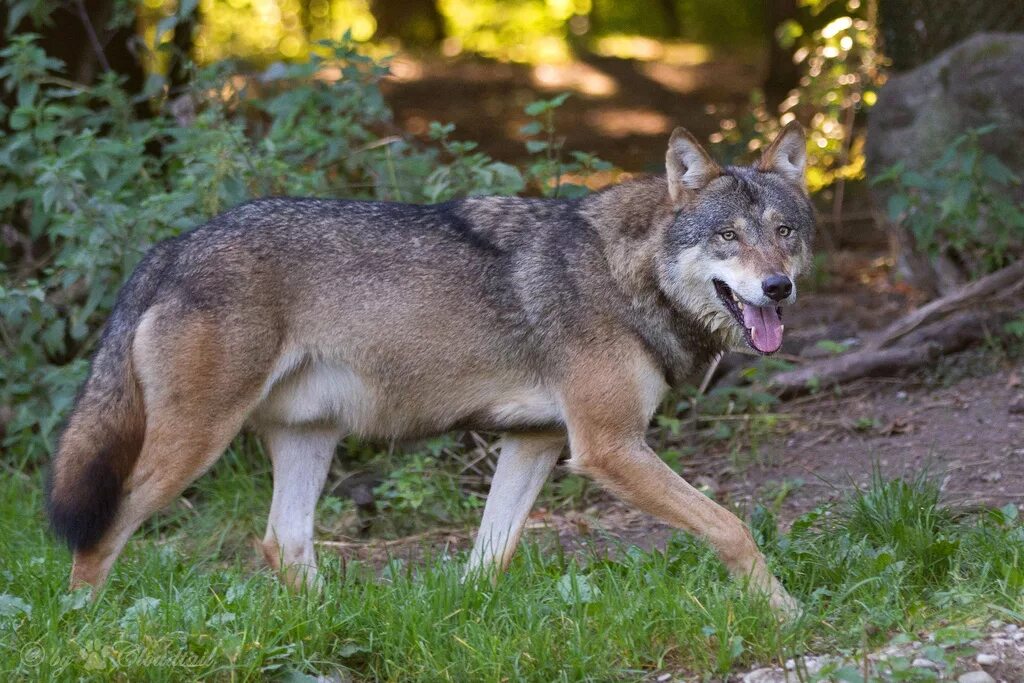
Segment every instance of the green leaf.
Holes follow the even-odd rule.
[[[122,616],[119,622],[121,628],[127,628],[135,624],[144,618],[150,616],[155,613],[161,602],[159,599],[151,597],[141,597],[136,599],[132,606],[128,608]]]
[[[160,45],[162,42],[163,36],[173,31],[178,24],[179,18],[176,14],[171,16],[165,17],[158,21],[155,30],[154,45]]]
[[[34,110],[22,107],[18,107],[12,112],[9,118],[9,125],[13,131],[23,130],[30,125],[33,119],[33,111]]]
[[[900,161],[886,169],[871,180],[871,184],[875,185],[894,181],[902,175],[905,167],[905,162]]]
[[[32,606],[20,597],[4,593],[0,595],[0,617],[8,617],[21,615],[23,614],[27,616],[31,614]]]
[[[927,178],[917,171],[909,170],[902,174],[900,180],[903,185],[913,188],[925,189],[931,186],[931,182]]]
[[[865,679],[859,670],[852,666],[843,666],[831,674],[836,679],[845,683],[865,683]]]
[[[542,126],[540,122],[536,121],[531,122],[526,124],[520,128],[520,134],[527,136],[532,136],[537,134],[542,131]]]
[[[1019,512],[1017,506],[1013,503],[1008,503],[999,509],[1002,513],[1005,524],[1011,524],[1017,521],[1019,516]]]
[[[563,574],[559,579],[556,585],[558,591],[563,600],[568,604],[587,604],[595,601],[600,596],[601,592],[599,588],[591,583],[585,575],[575,574]]]
[[[887,209],[889,218],[892,222],[897,223],[901,222],[905,213],[910,206],[910,201],[906,194],[892,194],[887,203]]]
[[[1018,177],[1005,165],[996,156],[987,154],[983,156],[980,163],[980,167],[983,174],[994,182],[1001,185],[1019,182]]]

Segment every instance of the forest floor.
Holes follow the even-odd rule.
[[[667,138],[675,126],[686,126],[701,140],[718,129],[718,120],[734,114],[747,103],[751,89],[757,87],[760,77],[755,59],[709,54],[701,46],[678,46],[675,56],[659,52],[641,60],[582,53],[577,60],[566,64],[532,66],[494,62],[476,58],[450,60],[397,57],[391,68],[394,75],[383,83],[383,90],[399,126],[416,136],[425,136],[430,121],[456,124],[456,138],[477,141],[483,151],[500,160],[513,162],[527,158],[520,127],[530,120],[522,110],[530,101],[568,91],[572,95],[557,112],[555,122],[559,136],[565,136],[565,149],[594,153],[628,172],[658,172],[663,166]]]

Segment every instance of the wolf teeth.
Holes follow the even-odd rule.
[[[750,333],[752,339],[756,339],[756,328],[754,327],[749,327],[748,330]]]
[[[742,311],[744,309],[744,305],[742,301],[736,300],[736,303],[740,311],[741,310]]]

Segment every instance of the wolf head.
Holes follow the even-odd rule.
[[[677,127],[670,139],[666,160],[668,191],[676,217],[664,233],[659,252],[658,274],[662,288],[678,305],[696,315],[712,329],[723,332],[734,346],[744,342],[761,354],[770,354],[781,348],[783,336],[782,308],[795,302],[797,294],[795,280],[808,263],[814,223],[813,209],[805,186],[806,143],[802,129],[796,122],[788,124],[752,167],[719,167],[688,131]]]

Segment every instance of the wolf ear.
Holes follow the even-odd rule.
[[[670,197],[674,203],[679,203],[691,192],[702,189],[712,180],[721,174],[721,169],[688,131],[679,126],[673,132],[670,138],[666,158],[666,168]]]
[[[805,176],[806,164],[806,138],[802,127],[796,120],[787,124],[763,153],[756,167],[760,171],[777,173],[806,192]]]

